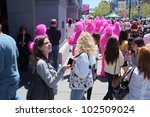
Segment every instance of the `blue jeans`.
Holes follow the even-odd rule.
[[[58,70],[58,54],[59,54],[59,45],[52,45],[52,51],[51,54],[53,56],[54,64],[53,66],[56,69],[56,71]],[[49,56],[49,61],[51,57]],[[50,55],[50,54],[49,54]]]
[[[19,86],[19,84],[17,83],[12,85],[8,86],[10,85],[6,86],[1,86],[0,89],[0,100],[16,100],[20,99],[17,95],[16,93]]]
[[[83,90],[71,90],[71,94],[70,99],[73,100],[84,100],[84,95],[85,91]]]

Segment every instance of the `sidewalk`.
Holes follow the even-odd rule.
[[[107,91],[107,87],[108,83],[107,83],[106,79],[97,80],[99,79],[97,79],[94,83],[93,92],[92,90],[91,100],[102,100],[104,96]],[[61,80],[58,84],[58,92],[56,96],[55,97],[56,100],[69,100],[70,98],[70,91],[71,91],[69,87],[69,82],[68,84],[67,80]],[[31,73],[24,73],[20,76],[22,76],[22,79],[26,79],[27,81],[24,80],[20,85],[22,86],[18,89],[17,94],[18,92],[18,94],[21,98],[21,99],[25,100],[26,99],[26,95],[29,84],[29,82],[28,82],[31,77],[31,75],[30,77]],[[100,63],[101,65],[100,60],[98,65],[99,65],[98,69],[99,67],[98,71],[100,71],[100,65],[101,67]],[[65,63],[64,64],[66,64],[66,62],[67,62],[70,56],[68,56],[68,58],[67,58]],[[69,74],[69,71],[67,71],[66,74]]]
[[[102,80],[97,79],[94,83],[93,89],[92,91],[91,100],[102,100],[107,91],[107,87],[108,83],[107,83],[106,79],[100,79]],[[68,100],[70,99],[70,95],[71,89],[69,87],[69,82],[66,81],[68,80],[61,80],[58,84],[58,93],[55,97],[56,100]],[[97,72],[98,70],[99,72],[97,74],[101,74],[99,73],[101,68],[101,61],[99,61],[98,64],[98,68]],[[70,71],[66,71],[65,75],[66,74],[69,74]],[[67,60],[68,62],[69,56],[65,63],[66,65]]]
[[[107,87],[108,83],[107,83],[106,79],[102,79],[98,80],[98,78],[94,83],[93,89],[91,97],[92,100],[102,100],[107,91]],[[25,100],[26,98],[27,88],[28,90],[30,79],[32,78],[31,71],[27,72],[23,72],[19,75],[21,75],[21,80],[22,78],[20,85],[20,87],[17,92],[18,94],[21,98],[21,99]],[[58,84],[58,92],[56,96],[55,97],[56,100],[69,100],[70,98],[70,91],[71,91],[69,87],[69,82],[68,84],[67,80],[61,80]],[[64,49],[64,47],[61,51],[63,56],[66,56],[66,60],[65,58],[61,58],[64,60],[60,61],[64,64],[67,64],[68,61],[71,56],[71,52],[69,53],[68,51],[67,53],[65,52],[70,50],[68,49]],[[97,69],[98,73],[96,74],[100,74],[99,71],[100,73],[101,65],[101,61],[99,61],[98,64],[98,71]],[[70,71],[66,71],[65,74],[65,75],[69,74]]]

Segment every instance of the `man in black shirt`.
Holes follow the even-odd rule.
[[[54,67],[57,71],[58,69],[58,60],[59,46],[59,41],[61,37],[61,33],[60,30],[57,29],[57,20],[56,19],[52,19],[50,23],[51,26],[48,30],[47,28],[47,32],[46,32],[52,45],[52,54],[51,55],[53,56],[54,62]],[[49,60],[50,60],[51,56],[49,56]]]

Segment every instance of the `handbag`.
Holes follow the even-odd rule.
[[[129,87],[128,86],[131,79],[134,69],[131,69],[124,76],[121,81],[119,82],[118,86],[112,90],[114,91],[114,96],[116,100],[122,100],[127,93],[129,93]],[[123,80],[125,78],[125,76],[127,76],[128,73],[131,72],[129,80],[126,80],[126,81]],[[132,72],[131,71],[132,71]]]
[[[73,89],[79,90],[83,90],[87,91],[89,88],[93,87],[93,77],[91,73],[92,73],[92,68],[90,64],[89,67],[89,72],[88,74],[85,78],[81,78],[78,76],[79,75],[75,73],[74,68],[72,70],[70,74],[69,81],[70,79],[70,88]],[[75,57],[75,58],[81,55],[83,53],[80,53],[80,54]],[[88,55],[89,63],[90,61],[89,57]]]
[[[120,81],[124,78],[120,75],[120,72],[119,74],[115,79],[115,74],[116,70],[117,60],[115,63],[114,74],[112,82],[112,87],[115,88],[119,85]]]
[[[114,70],[114,76],[112,81],[112,86],[114,88],[118,87],[119,84],[120,84],[121,81],[122,81],[132,69],[128,70],[126,73],[125,72],[123,76],[121,76],[120,74],[115,78],[115,70]],[[116,66],[115,66],[116,67]],[[116,68],[115,69],[116,69]]]
[[[33,77],[28,90],[27,92],[27,96],[26,99],[29,100],[54,100],[54,98],[53,89],[48,86],[47,85],[41,77],[36,73],[35,75],[34,73],[34,77]]]
[[[54,100],[54,95],[53,88],[50,88],[41,77],[41,76],[37,74],[36,68],[33,70],[35,70],[33,76],[33,77],[30,84],[29,89],[28,88],[26,99],[29,100]]]

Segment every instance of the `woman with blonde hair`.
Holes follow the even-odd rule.
[[[129,92],[124,98],[124,100],[149,100],[150,98],[150,46],[144,46],[146,47],[141,47],[141,49],[139,49],[137,58],[138,60],[138,66],[135,68],[131,77],[131,79],[129,83]],[[130,74],[129,73],[126,79],[126,80],[130,80],[129,79]]]
[[[84,99],[84,94],[89,88],[93,86],[93,82],[92,71],[91,69],[94,64],[96,63],[95,58],[95,46],[94,41],[91,35],[87,32],[83,32],[80,36],[78,40],[77,41],[77,46],[76,44],[75,52],[76,56],[74,58],[74,62],[72,66],[72,71],[70,77],[70,82],[71,94],[70,99],[73,100],[80,100]]]
[[[123,66],[122,67],[125,73],[128,71],[128,65],[129,67],[128,62],[130,59],[130,54],[129,49],[128,42],[129,41],[125,40],[121,43],[120,47],[120,51],[121,50],[124,57],[124,61],[125,59]]]

